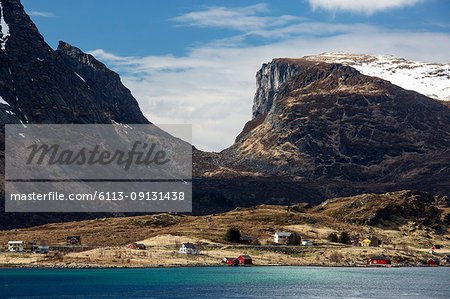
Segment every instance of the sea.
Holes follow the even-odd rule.
[[[0,269],[0,298],[7,298],[248,298],[403,298],[450,298],[450,267],[392,267],[388,268],[308,267],[184,267],[178,268],[101,269]]]

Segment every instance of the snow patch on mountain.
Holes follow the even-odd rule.
[[[73,72],[85,83],[86,83],[85,79],[80,75],[76,72]]]
[[[0,95],[0,104],[4,104],[9,106],[9,102],[8,104]]]
[[[450,101],[450,63],[431,63],[412,61],[388,55],[348,54],[350,53],[324,53],[319,55],[304,57],[305,59],[330,63],[339,63],[353,67],[362,73],[362,74],[381,78],[401,87],[405,89],[416,91],[429,97],[441,100]]]
[[[9,28],[9,27],[4,18],[4,11],[1,1],[0,4],[0,23],[2,36],[0,39],[0,47],[2,51],[4,51],[6,47],[6,43],[10,35]]]

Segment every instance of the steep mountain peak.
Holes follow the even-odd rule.
[[[100,70],[107,70],[107,67],[93,56],[85,53],[78,48],[67,43],[63,41],[59,41],[58,47],[56,51],[60,53],[68,56],[74,59],[95,69]]]
[[[121,82],[119,76],[89,54],[84,53],[79,49],[64,42],[60,43],[56,52],[46,43],[36,27],[24,10],[19,0],[0,0],[0,96],[3,100],[0,104],[0,123],[109,123],[113,120],[120,123],[149,123],[140,110],[138,104],[129,91]]]

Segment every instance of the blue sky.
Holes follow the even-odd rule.
[[[450,1],[444,0],[307,0],[285,1],[193,1],[179,0],[157,1],[133,0],[128,1],[108,0],[39,0],[22,0],[23,5],[48,43],[55,49],[59,40],[63,40],[93,54],[121,75],[123,82],[132,90],[146,116],[154,123],[193,123],[193,144],[201,149],[218,151],[230,145],[251,115],[252,100],[255,89],[255,74],[262,64],[276,57],[297,57],[335,51],[376,54],[389,54],[410,59],[439,62],[450,62]]]

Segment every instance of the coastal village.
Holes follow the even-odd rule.
[[[202,216],[193,216],[171,213],[119,218],[101,218],[76,222],[47,224],[37,227],[0,231],[1,250],[0,255],[0,266],[6,267],[94,268],[99,267],[170,267],[193,266],[244,266],[281,265],[304,266],[351,266],[358,267],[389,266],[450,266],[450,238],[445,225],[432,228],[419,222],[401,220],[401,224],[384,222],[380,226],[346,220],[342,221],[326,214],[330,211],[299,204],[291,207],[262,205],[256,207],[240,208],[225,213]],[[444,207],[442,217],[447,217],[448,208]],[[327,208],[333,207],[333,203],[328,203]]]
[[[92,246],[84,246],[82,245],[80,236],[68,236],[64,245],[59,244],[49,245],[38,245],[37,241],[9,241],[7,245],[7,253],[36,254],[43,254],[47,257],[63,252],[65,253],[89,251]],[[284,250],[298,246],[319,246],[318,244],[314,244],[314,240],[301,240],[299,236],[295,233],[289,232],[275,232],[272,246],[276,249]],[[429,251],[431,256],[428,260],[423,260],[423,264],[434,265],[432,266],[445,265],[450,266],[450,254],[443,255],[441,254],[449,252],[440,245],[433,245]],[[175,243],[174,252],[180,255],[202,255],[200,248],[208,244],[196,244],[187,242],[182,244]],[[252,257],[247,254],[242,254],[236,257],[225,257],[220,261],[226,265],[238,266],[243,265],[254,265]],[[355,237],[348,239],[347,246],[376,247],[380,246],[378,238],[365,238],[360,241]],[[381,266],[392,265],[391,259],[387,256],[373,256],[366,260],[366,265],[374,265]],[[242,251],[246,252],[255,248],[251,246],[265,247],[258,242],[252,245],[253,239],[250,237],[246,237],[240,236],[234,245],[247,245],[249,248],[240,247]],[[151,248],[142,243],[132,242],[125,247],[131,250],[140,251],[138,256],[147,256],[147,254],[141,254],[149,250],[151,254]],[[350,261],[349,266],[363,266],[364,262],[359,264]],[[330,239],[334,238],[332,233]],[[226,244],[219,244],[225,247]],[[178,251],[176,250],[179,245]]]

